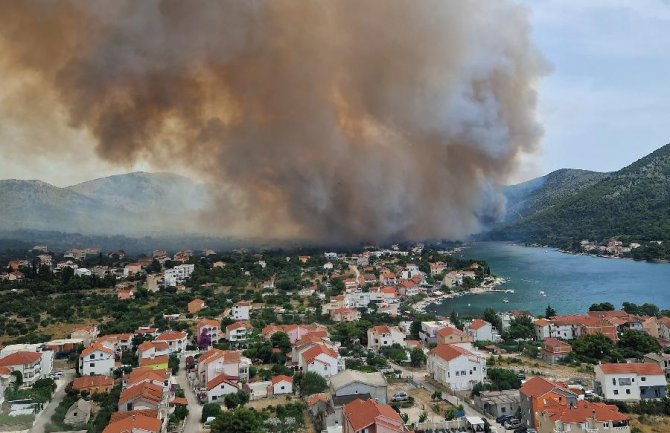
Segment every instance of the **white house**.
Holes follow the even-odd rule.
[[[168,354],[185,351],[187,343],[187,333],[183,331],[167,331],[160,334],[156,337],[154,341],[165,341],[168,345]]]
[[[623,363],[621,364],[604,364],[596,365],[594,369],[596,377],[594,389],[596,393],[609,400],[653,400],[665,398],[667,383],[663,369],[657,363]]]
[[[368,337],[368,343],[367,345],[368,349],[379,351],[383,347],[389,347],[395,344],[404,345],[405,335],[397,326],[378,325],[368,329],[367,333]]]
[[[164,283],[165,287],[177,286],[177,285],[182,283],[188,279],[194,271],[194,264],[182,264],[178,265],[171,269],[166,269],[164,272]]]
[[[465,331],[472,341],[487,341],[496,342],[498,339],[498,334],[494,332],[492,324],[483,320],[479,319],[475,319],[466,327]]]
[[[77,268],[79,269],[75,269],[74,274],[76,276],[91,276],[92,274],[92,273],[89,269],[85,268]]]
[[[251,360],[241,355],[241,352],[227,350],[211,349],[201,355],[198,359],[198,377],[201,384],[205,385],[216,377],[222,374],[239,381],[248,381],[249,377],[249,369],[252,365]]]
[[[291,377],[284,375],[279,375],[271,378],[271,391],[273,395],[289,394],[293,394],[293,380]]]
[[[222,337],[221,333],[220,322],[216,320],[210,319],[200,319],[197,324],[197,339],[201,339],[201,336],[206,335],[210,340],[211,344],[218,342]]]
[[[234,320],[239,321],[246,321],[250,320],[250,316],[251,302],[245,301],[241,301],[234,304],[231,310],[231,315]]]
[[[471,390],[475,384],[482,382],[486,376],[486,362],[484,357],[457,345],[438,345],[429,352],[427,363],[428,372],[433,379],[455,391]]]
[[[219,402],[228,394],[236,393],[240,388],[235,379],[223,374],[215,377],[206,384],[207,399],[208,403]]]
[[[551,336],[551,321],[544,319],[535,319],[533,323],[535,331],[535,336],[538,341],[543,341]]]
[[[115,351],[107,346],[100,343],[94,343],[94,344],[83,350],[80,355],[79,362],[79,372],[82,376],[91,375],[112,375],[115,368]]]
[[[0,358],[0,369],[6,373],[14,371],[19,371],[22,375],[23,381],[23,385],[27,387],[31,386],[36,381],[43,378],[44,374],[42,372],[42,353],[38,352],[22,351],[14,352]]]
[[[324,264],[323,267],[324,270],[332,270],[334,266],[333,263],[329,262],[328,262]]]
[[[253,329],[253,326],[248,322],[244,321],[240,321],[231,324],[226,327],[226,340],[233,342],[245,342]]]
[[[338,373],[338,369],[340,364],[339,359],[340,357],[338,352],[334,349],[325,345],[318,344],[301,353],[299,363],[300,368],[304,372],[313,372],[318,374],[328,380],[332,376]]]

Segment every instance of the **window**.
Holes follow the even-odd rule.
[[[631,391],[628,387],[626,390],[626,394],[631,394]]]
[[[612,384],[615,385],[616,385],[616,378],[613,378],[612,380]]]
[[[459,376],[459,371],[456,371],[456,376]]]
[[[90,363],[90,367],[92,368],[95,367],[95,363],[91,362],[93,363]]]
[[[501,413],[505,413],[506,412],[506,408],[505,407],[501,407]]]
[[[646,381],[646,377],[641,377],[641,381],[644,382]]]
[[[614,395],[618,395],[619,393],[619,391],[618,390],[614,390],[613,393]]]

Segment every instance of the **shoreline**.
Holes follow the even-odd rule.
[[[498,292],[505,292],[505,290],[498,289],[496,288],[507,282],[507,279],[500,277],[493,277],[493,279],[487,282],[485,282],[481,285],[467,290],[453,293],[446,293],[433,297],[427,298],[413,304],[411,307],[418,312],[425,312],[427,307],[433,304],[440,304],[445,300],[455,298],[466,295],[473,295]]]

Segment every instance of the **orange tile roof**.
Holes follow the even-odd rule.
[[[169,359],[168,355],[161,355],[151,358],[141,358],[139,362],[140,367],[149,365],[166,364],[168,363]]]
[[[526,396],[535,398],[547,393],[555,389],[559,388],[570,393],[574,394],[559,384],[550,381],[541,377],[536,376],[526,381],[521,387],[519,391]]]
[[[100,351],[104,353],[110,354],[114,354],[114,350],[105,346],[101,343],[99,342],[95,342],[90,346],[82,351],[79,358],[87,356],[92,353],[96,351]]]
[[[370,329],[373,333],[380,334],[389,334],[391,331],[390,327],[385,325],[378,325],[371,328]]]
[[[198,329],[199,329],[206,326],[212,326],[210,327],[220,328],[220,322],[216,320],[212,319],[208,319],[204,318],[206,319],[200,319],[197,324]]]
[[[0,375],[6,375],[11,373],[11,370],[5,367],[0,367]]]
[[[3,367],[19,365],[28,365],[32,364],[41,359],[41,353],[24,351],[19,351],[10,354],[0,359],[0,367]]]
[[[474,330],[478,330],[488,325],[490,325],[489,323],[481,319],[474,319],[468,326],[468,328]]]
[[[583,423],[590,419],[595,418],[596,421],[622,421],[629,420],[627,416],[619,412],[617,406],[613,405],[609,405],[602,403],[594,403],[587,401],[578,401],[572,406],[561,404],[554,401],[549,404],[543,411],[548,413],[553,421],[560,421],[567,424]]]
[[[293,383],[293,379],[291,377],[284,375],[277,375],[279,376],[272,377],[271,381],[273,385],[274,385],[283,381],[290,382],[288,383]]]
[[[159,419],[141,415],[134,415],[115,422],[111,422],[103,431],[103,433],[134,433],[140,430],[142,430],[153,433],[159,433],[162,425],[161,421]]]
[[[433,354],[441,358],[446,361],[450,361],[460,356],[466,356],[473,357],[474,355],[469,351],[465,349],[455,345],[449,344],[441,344],[430,350],[429,354]]]
[[[354,431],[359,431],[371,425],[375,424],[378,418],[383,417],[393,422],[397,422],[402,427],[404,423],[398,414],[388,405],[379,403],[373,400],[365,400],[357,399],[345,405],[342,409],[344,416],[351,426]]]
[[[307,402],[310,406],[315,404],[320,401],[326,403],[329,401],[329,394],[323,393],[320,393],[310,396]]]
[[[245,328],[246,329],[253,329],[253,327],[249,322],[245,321],[238,321],[227,326],[226,329],[227,330],[231,331],[237,329]]]
[[[658,363],[607,363],[598,365],[605,374],[627,374],[634,373],[638,375],[664,375],[663,371]]]
[[[551,324],[551,321],[544,319],[538,319],[534,321],[533,322],[534,325],[542,327],[547,326]]]
[[[463,337],[467,336],[464,332],[456,328],[447,326],[438,330],[436,334],[437,336],[446,337],[452,335],[457,335]]]
[[[187,337],[187,333],[183,331],[166,331],[157,336],[155,340],[153,341],[169,341],[180,340]]]
[[[73,389],[79,390],[96,387],[108,387],[114,385],[114,381],[111,377],[98,375],[96,376],[84,376],[76,378],[70,383]]]
[[[323,345],[318,344],[304,352],[302,356],[305,362],[310,363],[320,355],[325,354],[332,358],[337,359],[338,353],[334,350],[330,348]]]
[[[153,402],[158,403],[162,400],[163,392],[163,387],[150,383],[143,383],[139,385],[129,388],[120,393],[119,404],[124,404],[129,401],[139,399],[147,400]]]
[[[136,410],[120,412],[115,412],[111,414],[110,423],[114,422],[130,417],[134,415],[139,415],[146,416],[152,418],[158,418],[158,410],[154,409],[143,409],[141,410]]]
[[[553,349],[558,349],[563,348],[568,349],[572,347],[567,343],[556,338],[551,337],[553,338],[548,338],[544,339],[543,344],[546,347]]]
[[[137,367],[132,370],[125,378],[127,381],[129,388],[135,384],[146,380],[158,382],[163,382],[169,379],[171,375],[171,371],[168,369],[155,369],[148,367]]]
[[[206,389],[209,391],[213,389],[222,383],[226,383],[235,388],[239,388],[236,382],[238,378],[231,376],[226,375],[222,374],[217,376],[211,380],[206,384]]]

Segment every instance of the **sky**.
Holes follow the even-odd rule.
[[[524,165],[509,182],[521,181],[564,167],[606,171],[617,170],[670,141],[670,79],[670,1],[664,0],[519,0],[528,7],[533,31],[532,38],[551,65],[551,71],[538,86],[539,116],[545,131],[539,152],[524,158]],[[137,170],[162,171],[165,167],[153,167],[140,161],[126,166],[119,166],[101,161],[94,153],[91,134],[69,127],[65,111],[54,111],[50,102],[56,96],[47,94],[31,95],[31,105],[24,107],[47,124],[54,120],[62,123],[63,128],[56,132],[39,124],[24,125],[6,117],[26,118],[14,108],[10,114],[3,112],[2,105],[17,107],[18,97],[7,92],[12,80],[29,82],[33,76],[5,77],[5,85],[0,85],[0,114],[5,121],[0,129],[0,178],[40,179],[62,187],[94,178]],[[66,150],[49,145],[55,140],[73,143]],[[22,143],[32,143],[28,153]]]

